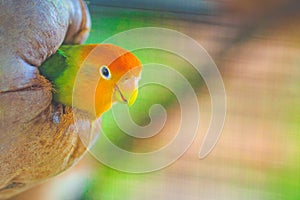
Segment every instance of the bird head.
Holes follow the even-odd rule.
[[[141,74],[142,66],[140,61],[130,52],[117,46],[109,44],[103,44],[96,46],[93,51],[94,56],[92,56],[90,61],[93,66],[96,66],[99,78],[95,94],[95,108],[96,116],[99,117],[103,113],[109,109],[110,109],[114,102],[120,102],[126,104],[130,106],[134,103],[137,97],[138,93],[138,82],[140,78]]]

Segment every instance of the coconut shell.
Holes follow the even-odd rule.
[[[77,44],[84,42],[88,35],[90,27],[90,17],[85,3],[81,0],[21,0],[11,0],[9,1],[0,1],[0,129],[0,199],[6,199],[54,176],[71,167],[86,152],[86,148],[79,138],[79,134],[89,134],[91,121],[84,117],[75,124],[72,109],[52,102],[51,83],[39,74],[38,67],[51,55],[57,50],[62,43]]]

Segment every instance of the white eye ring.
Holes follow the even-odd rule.
[[[105,80],[109,80],[111,78],[111,74],[109,68],[105,65],[104,65],[100,67],[99,72],[102,78],[107,79]]]

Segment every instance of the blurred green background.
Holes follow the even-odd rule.
[[[291,200],[300,199],[300,67],[300,51],[299,2],[290,0],[244,1],[161,1],[128,1],[125,6],[124,1],[101,1],[93,0],[87,2],[92,18],[92,28],[87,43],[99,43],[117,33],[134,28],[152,26],[170,28],[185,33],[199,42],[208,52],[216,63],[224,80],[228,102],[227,116],[223,131],[219,141],[209,156],[202,160],[198,159],[199,148],[209,125],[211,104],[207,89],[200,75],[183,59],[173,54],[159,50],[147,49],[132,52],[144,63],[157,62],[171,67],[177,70],[189,80],[199,99],[202,120],[195,141],[185,154],[171,166],[155,172],[143,174],[130,174],[114,170],[99,163],[88,155],[72,170],[42,186],[28,192],[27,196],[40,194],[44,199],[51,192],[49,199],[83,199],[87,200],[100,199],[132,200],[139,199],[240,199],[254,199],[271,200],[284,199]],[[103,129],[108,138],[123,149],[140,152],[152,150],[162,146],[172,139],[174,132],[179,123],[180,111],[177,100],[171,92],[165,88],[155,85],[141,88],[136,104],[129,109],[136,124],[145,125],[149,123],[148,110],[156,102],[167,108],[168,116],[166,127],[158,136],[148,139],[135,139],[123,133],[115,123],[111,111],[103,115]],[[96,145],[102,145],[100,140]],[[25,195],[18,198],[25,199]],[[128,43],[135,42],[129,39]]]
[[[161,23],[161,18],[172,19],[177,17],[173,12],[160,12],[158,11],[125,8],[100,6],[96,3],[90,2],[90,8],[92,19],[93,29],[86,43],[100,43],[117,33],[136,28],[145,27],[160,27],[176,29],[176,21],[164,24]],[[120,172],[105,166],[101,166],[95,173],[96,177],[87,187],[81,199],[108,199],[112,198],[117,199],[130,199],[134,198],[134,189],[137,185],[137,180],[141,180],[142,176]],[[176,97],[168,88],[155,84],[145,86],[139,89],[139,96],[135,104],[129,110],[132,118],[138,124],[144,126],[150,123],[149,110],[153,104],[159,104],[166,108],[179,106]],[[141,49],[133,52],[140,60],[145,65],[151,63],[157,63],[168,66],[176,70],[188,80],[197,94],[200,87],[205,85],[200,74],[193,68],[191,64],[179,56],[163,50],[155,49]],[[140,141],[128,135],[121,130],[116,123],[111,110],[102,116],[103,124],[102,124],[104,133],[114,144],[128,151],[143,152],[154,150],[158,143],[144,146],[134,144]],[[103,148],[104,144],[100,139],[94,148],[97,149],[97,144]],[[124,43],[129,44],[136,42],[131,38]],[[181,84],[175,79],[172,84]],[[148,75],[143,73],[142,78]],[[175,42],[173,41],[162,41],[160,42]],[[132,165],[137,165],[140,163],[132,163]],[[99,184],[104,181],[106,184]],[[123,159],[118,157],[113,159]],[[123,162],[129,162],[127,159]],[[156,75],[159,75],[159,70]],[[98,150],[93,150],[94,153]],[[171,115],[170,111],[168,114]]]

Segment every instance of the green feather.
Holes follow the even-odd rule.
[[[56,53],[49,57],[39,68],[40,73],[44,76],[49,80],[53,81],[63,74],[62,73],[67,69],[67,56],[65,55],[61,49],[59,49]]]
[[[67,57],[65,53],[62,49],[58,49],[57,52],[59,54],[66,58]]]
[[[59,48],[57,52],[48,58],[39,68],[40,74],[44,76],[44,77],[52,82],[53,88],[53,99],[54,101],[62,103],[66,105],[72,105],[72,90],[74,83],[75,78],[79,67],[78,60],[79,56],[77,56],[81,49],[79,45],[70,46],[64,45]]]

